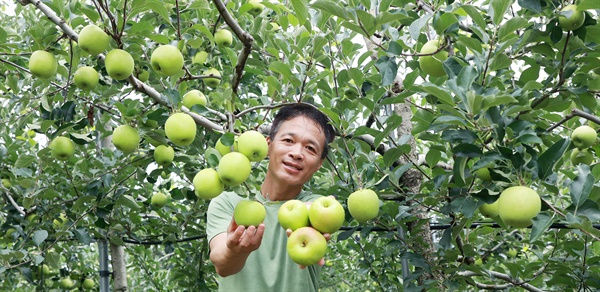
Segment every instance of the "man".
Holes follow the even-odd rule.
[[[225,192],[210,202],[207,217],[207,236],[210,247],[210,258],[220,276],[219,291],[317,291],[320,268],[319,264],[303,268],[294,263],[289,256],[286,249],[287,238],[286,231],[278,223],[277,214],[280,206],[287,200],[296,199],[310,203],[319,197],[303,190],[303,186],[321,166],[328,153],[329,143],[334,139],[334,129],[328,122],[328,118],[313,106],[299,103],[281,108],[275,117],[267,140],[269,147],[268,153],[269,161],[267,172],[259,193],[250,196],[264,204],[267,211],[265,222],[257,227],[237,226],[232,218],[235,205],[243,199],[233,192]]]

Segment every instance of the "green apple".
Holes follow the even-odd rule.
[[[2,184],[5,188],[9,188],[12,187],[12,184],[10,180],[5,178],[6,179],[2,179]]]
[[[44,264],[38,267],[38,271],[40,274],[49,275],[51,274],[51,271],[48,265]]]
[[[234,209],[233,217],[237,225],[246,227],[253,226],[257,227],[259,225],[263,222],[266,216],[266,210],[263,204],[257,201],[253,200],[243,200],[238,202]]]
[[[61,160],[67,160],[75,153],[75,148],[74,144],[70,138],[62,136],[58,136],[50,142],[49,147],[51,150],[51,155],[55,158]]]
[[[259,0],[249,0],[248,2],[251,6],[250,11],[249,9],[248,13],[254,16],[256,16],[261,13],[264,9],[264,5],[261,2],[263,1]]]
[[[215,145],[215,148],[221,155],[222,156],[230,152],[231,152],[231,146],[227,146],[222,143],[220,138]],[[239,136],[235,136],[234,138],[233,149],[234,152],[238,152],[238,144]]]
[[[73,289],[71,288],[75,287],[75,282],[69,277],[65,277],[67,278],[63,278],[59,283],[61,288],[66,289]]]
[[[572,152],[570,156],[571,161],[573,165],[577,165],[582,163],[585,164],[590,165],[594,160],[594,156],[590,150],[588,149],[583,149],[581,150],[577,148],[575,148]]]
[[[477,258],[474,263],[475,265],[479,266],[483,265],[483,260],[481,258]]]
[[[328,196],[326,197],[321,197],[315,200],[311,205],[309,209],[309,219],[312,227],[313,227],[322,233],[332,233],[340,229],[344,222],[345,218],[345,212],[343,206],[333,197]]]
[[[207,52],[203,50],[204,51],[198,51],[194,56],[192,59],[192,64],[198,64],[202,65],[205,64],[208,58],[208,54]]]
[[[31,223],[35,222],[38,218],[39,217],[35,214],[29,214],[26,218],[27,221]]]
[[[82,283],[82,287],[86,290],[92,290],[94,288],[95,284],[94,280],[90,278],[85,278]]]
[[[31,54],[28,67],[32,75],[39,78],[47,79],[54,76],[56,73],[58,68],[58,64],[56,58],[50,53],[46,51],[42,50],[37,50]]]
[[[215,88],[220,84],[221,80],[221,75],[219,71],[215,68],[209,68],[203,72],[203,75],[208,76],[212,76],[212,77],[204,78],[203,79],[204,84],[212,88]],[[213,77],[218,77],[219,78],[211,78]]]
[[[91,24],[84,27],[80,32],[78,38],[78,46],[83,50],[93,56],[95,56],[105,51],[109,46],[110,38],[107,33],[97,26],[92,24]]]
[[[193,181],[196,196],[203,199],[211,199],[218,196],[222,193],[224,189],[224,185],[219,176],[217,171],[212,168],[206,168],[201,170],[194,176]]]
[[[250,130],[240,134],[237,145],[240,153],[244,154],[249,160],[254,162],[261,161],[267,156],[268,150],[268,144],[266,138],[259,132],[254,130]]]
[[[433,55],[421,56],[419,58],[419,63],[421,70],[433,77],[441,77],[446,76],[442,63],[448,58],[448,52],[443,49]],[[437,51],[441,44],[439,40],[431,40],[424,44],[420,51],[420,54],[431,54]]]
[[[108,75],[112,78],[116,80],[123,80],[127,78],[132,75],[135,66],[133,57],[127,52],[123,50],[119,49],[113,49],[106,54],[105,61],[105,65]]]
[[[512,258],[516,257],[518,253],[518,251],[516,249],[512,248],[510,248],[507,253],[508,256]]]
[[[54,219],[53,220],[53,225],[55,229],[62,229],[65,224],[68,220],[68,218],[65,213],[61,213],[58,218]]]
[[[500,200],[496,200],[495,202],[491,204],[485,203],[479,207],[479,210],[482,215],[489,218],[494,218],[498,216],[499,212],[499,207],[498,209],[499,201]]]
[[[154,50],[151,55],[151,65],[153,69],[159,73],[164,76],[171,76],[176,74],[182,70],[184,62],[183,55],[177,47],[170,45],[161,45]]]
[[[187,146],[191,144],[194,140],[196,136],[196,124],[194,120],[190,115],[183,113],[179,112],[171,115],[167,120],[165,124],[165,132],[169,140],[174,144],[178,146]]]
[[[379,213],[380,206],[380,202],[377,193],[372,190],[368,189],[362,189],[354,192],[349,195],[347,202],[348,210],[352,217],[361,223],[371,220],[377,217]]]
[[[278,211],[278,220],[280,225],[285,229],[290,229],[294,231],[299,228],[303,227],[310,226],[309,215],[308,217],[309,210],[308,206],[303,202],[299,200],[294,199],[287,201],[281,205]]]
[[[85,90],[89,90],[93,89],[98,85],[99,81],[99,75],[97,71],[92,67],[86,66],[78,68],[74,74],[74,82],[76,86],[80,89]]]
[[[479,178],[484,181],[490,181],[492,180],[489,168],[487,167],[484,167],[480,168],[475,171],[475,175]]]
[[[171,146],[165,145],[160,145],[155,148],[153,156],[157,164],[161,166],[167,166],[171,164],[174,158],[174,150]]]
[[[251,172],[251,165],[249,159],[244,155],[238,152],[230,152],[221,157],[219,162],[217,171],[221,180],[225,186],[236,186],[241,184],[246,181],[249,176]]]
[[[140,81],[142,82],[146,82],[149,78],[149,72],[146,70],[138,70],[140,71],[136,71],[135,77]]]
[[[156,208],[161,208],[165,206],[168,202],[168,198],[169,199],[167,195],[161,192],[156,192],[151,198],[151,205]]]
[[[281,29],[279,28],[281,28],[279,24],[275,22],[270,22],[269,25],[269,27],[271,31],[276,31]]]
[[[233,42],[233,38],[232,34],[229,30],[223,29],[219,29],[221,30],[216,31],[214,35],[214,39],[217,46],[226,47],[227,47],[231,46]]]
[[[132,126],[126,125],[119,125],[113,132],[112,138],[112,142],[116,148],[126,154],[133,152],[137,148],[140,141],[140,136],[137,129],[133,128]]]
[[[182,101],[183,106],[184,106],[189,109],[191,109],[194,105],[198,105],[206,106],[207,104],[207,99],[203,93],[201,91],[197,90],[191,90],[185,94],[184,95]]]
[[[585,19],[585,15],[584,11],[578,10],[578,5],[566,5],[560,12],[558,18],[558,24],[564,31],[568,31],[575,30],[579,28],[583,25]]]
[[[316,264],[325,256],[327,249],[327,242],[324,236],[317,230],[311,227],[302,227],[292,232],[287,241],[286,249],[291,259],[296,263],[303,266],[308,266]]]
[[[539,195],[531,188],[523,186],[515,186],[508,188],[502,192],[498,200],[498,213],[503,222],[516,228],[524,228],[529,226],[532,224],[532,220],[541,210],[541,200]]]
[[[591,127],[586,125],[583,125],[578,127],[573,131],[571,135],[571,139],[573,143],[577,148],[582,149],[587,148],[593,145],[597,138],[597,134],[595,130]]]

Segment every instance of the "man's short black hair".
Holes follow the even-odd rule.
[[[282,123],[299,116],[305,117],[311,120],[321,128],[325,136],[325,143],[321,158],[324,159],[327,155],[329,151],[329,144],[333,141],[335,134],[334,128],[332,126],[328,117],[322,112],[312,105],[304,103],[297,103],[295,104],[287,105],[281,108],[276,115],[270,130],[269,136],[273,139],[279,130]]]

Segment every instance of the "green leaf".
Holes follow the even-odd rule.
[[[600,9],[600,1],[594,0],[582,0],[578,5],[578,10],[582,11],[585,10],[595,10]]]
[[[296,16],[300,25],[303,25],[308,19],[309,18],[307,5],[308,5],[307,1],[305,0],[291,0],[292,6],[296,14]]]
[[[499,40],[501,42],[505,41],[508,38],[512,37],[516,37],[517,30],[527,27],[531,25],[527,20],[527,19],[520,17],[516,17],[510,19],[500,27],[498,34]]]
[[[435,149],[431,149],[426,153],[425,160],[426,162],[430,168],[434,168],[440,160],[442,156],[441,151]]]
[[[270,70],[272,71],[280,74],[291,82],[295,86],[300,86],[301,84],[300,80],[298,80],[292,72],[289,66],[289,65],[279,61],[275,61],[270,64],[269,69]]]
[[[412,39],[417,40],[418,40],[419,36],[421,33],[422,29],[426,26],[428,22],[433,16],[433,14],[425,14],[420,18],[412,23],[409,27],[409,32]]]
[[[507,10],[512,4],[512,0],[492,0],[490,8],[488,11],[489,15],[491,15],[493,23],[497,26],[501,23]]]
[[[436,97],[442,102],[446,104],[454,106],[455,104],[451,95],[448,91],[447,89],[444,89],[434,84],[429,83],[425,83],[424,85],[418,86],[418,88]]]
[[[335,2],[323,0],[318,0],[311,5],[311,7],[336,16],[347,20],[348,16],[344,8]]]
[[[538,160],[538,177],[544,181],[553,171],[553,167],[559,159],[561,159],[564,155],[564,154],[570,143],[569,139],[561,139],[548,148],[543,154],[541,154]]]
[[[141,208],[140,207],[130,195],[123,195],[118,198],[115,203],[118,205],[126,206],[134,210],[138,210]]]
[[[394,57],[391,58],[387,56],[382,56],[375,64],[379,71],[382,76],[382,82],[381,86],[388,86],[393,84],[395,78],[398,70],[398,66]]]
[[[500,105],[507,105],[513,103],[517,103],[518,101],[513,97],[509,95],[502,95],[498,96],[485,96],[483,100],[482,107],[482,111],[487,111],[489,108]]]
[[[584,202],[585,202],[590,194],[594,184],[596,181],[595,177],[592,174],[588,165],[584,164],[579,164],[577,168],[578,173],[574,180],[571,182],[570,191],[570,195],[573,202],[576,206],[580,206]]]
[[[458,20],[455,14],[453,13],[443,13],[438,19],[434,18],[434,27],[437,33],[440,35],[446,34],[448,30],[451,30],[458,27]]]
[[[518,4],[523,8],[528,9],[532,11],[537,13],[541,13],[542,9],[541,0],[518,0]],[[594,1],[596,0],[591,0]]]
[[[86,229],[82,228],[78,228],[78,229],[73,230],[73,232],[75,236],[80,243],[88,245],[89,244],[93,242],[93,240],[92,238]]]
[[[356,228],[349,229],[339,233],[337,236],[337,240],[340,241],[341,241],[345,240],[349,238],[357,231],[358,227],[354,227]]]
[[[36,158],[35,156],[29,155],[22,155],[18,157],[16,162],[15,163],[15,168],[26,168],[30,166]]]
[[[456,146],[452,149],[452,152],[458,157],[479,157],[483,155],[482,151],[478,146],[471,144],[464,143]]]
[[[481,28],[481,29],[486,28],[486,25],[485,20],[479,11],[474,7],[470,5],[461,5],[463,6],[459,6],[473,19],[474,24]]]
[[[377,27],[376,20],[374,16],[367,12],[362,10],[356,10],[355,13],[356,11],[357,22],[359,22],[366,31],[367,35],[367,36],[371,36],[376,31]]]
[[[502,69],[508,68],[512,64],[512,60],[505,54],[503,53],[494,57],[492,62],[490,66],[490,70],[492,71],[496,71]]]
[[[35,245],[38,246],[45,241],[45,240],[48,236],[48,232],[45,230],[36,230],[33,234],[32,239]]]
[[[403,147],[394,147],[385,152],[383,156],[384,163],[386,167],[389,167],[393,165],[393,163],[397,161],[402,154],[406,153],[406,151],[404,151]]]
[[[552,224],[553,222],[554,221],[552,217],[544,213],[540,213],[535,217],[534,217],[532,221],[533,221],[532,229],[530,235],[530,242],[533,242],[539,239]]]

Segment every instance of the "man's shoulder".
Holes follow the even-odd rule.
[[[311,193],[313,192],[305,191],[301,191],[296,198],[297,199],[304,202],[310,202],[314,201],[319,198],[323,196],[322,195]]]

